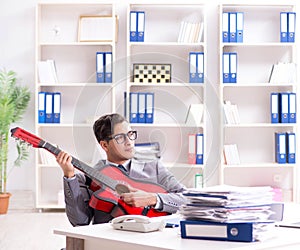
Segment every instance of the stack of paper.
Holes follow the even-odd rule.
[[[224,112],[224,116],[226,124],[240,124],[240,118],[237,105],[225,100],[223,106]]]
[[[185,192],[184,194],[187,199],[187,203],[180,208],[180,212],[184,218],[191,219],[198,219],[222,222],[233,221],[266,221],[273,213],[270,206],[273,202],[273,192],[271,187],[237,187],[224,185],[201,189],[191,189]]]
[[[134,159],[135,159],[139,161],[151,161],[157,159],[158,159],[161,157],[160,152],[160,146],[158,142],[153,142],[149,143],[136,143],[135,146],[135,152]]]
[[[230,144],[228,145],[224,145],[223,156],[224,154],[224,164],[229,165],[239,165],[240,163],[240,159],[238,150],[237,145],[238,144]]]
[[[278,84],[287,83],[296,83],[297,81],[297,77],[296,75],[297,71],[297,67],[295,63],[286,63],[280,62],[278,63],[273,65],[269,79],[269,83],[280,83]]]
[[[181,206],[179,212],[183,219],[181,222],[181,232],[183,238],[215,239],[220,240],[245,241],[251,241],[262,240],[269,237],[270,233],[270,228],[273,228],[275,224],[271,217],[275,213],[272,211],[273,199],[273,190],[270,186],[252,187],[240,187],[224,185],[217,186],[199,189],[189,189],[183,194],[186,198],[186,204]]]

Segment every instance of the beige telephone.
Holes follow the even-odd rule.
[[[114,229],[121,230],[131,231],[142,232],[149,232],[161,230],[165,227],[165,222],[164,220],[159,218],[160,217],[151,218],[141,215],[125,215],[114,218],[111,222],[111,224]]]

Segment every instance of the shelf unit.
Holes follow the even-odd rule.
[[[204,52],[204,70],[206,73],[206,23],[205,8],[203,4],[189,2],[173,3],[169,3],[162,1],[150,1],[142,3],[132,2],[128,5],[127,12],[127,56],[128,60],[127,71],[127,85],[126,92],[128,97],[130,92],[150,92],[154,93],[154,122],[150,124],[144,123],[131,123],[132,127],[139,131],[137,142],[142,142],[159,141],[162,153],[163,161],[172,173],[183,183],[189,187],[194,187],[195,173],[202,172],[205,176],[206,147],[206,118],[204,110],[203,122],[198,126],[186,126],[185,121],[188,110],[190,104],[201,103],[205,104],[205,83],[189,83],[189,52],[195,51],[200,52]],[[155,64],[171,64],[171,83],[133,83],[133,63]],[[196,43],[178,42],[178,38],[181,22],[192,15],[197,15],[204,24],[203,33],[201,41]],[[188,133],[204,133],[204,165],[188,164]],[[130,42],[130,11],[145,11],[145,25],[144,42]],[[129,98],[126,98],[126,114],[129,114]]]
[[[95,2],[93,3],[38,3],[36,9],[36,56],[35,113],[35,131],[38,136],[66,151],[86,163],[91,163],[93,159],[93,153],[98,151],[92,128],[93,120],[105,113],[115,112],[115,88],[114,83],[96,83],[96,51],[112,52],[113,61],[115,61],[116,36],[109,42],[96,41],[86,42],[80,42],[78,38],[79,17],[85,15],[98,16],[115,16],[115,5],[111,2]],[[57,164],[44,164],[37,149],[36,154],[36,208],[64,208],[64,204],[58,204],[58,192],[63,189],[62,171]],[[59,124],[49,123],[38,123],[38,94],[41,91],[61,93],[61,120]],[[50,59],[54,59],[59,83],[44,83],[39,81],[38,72],[38,62]],[[109,28],[116,33],[116,23],[112,22]]]
[[[228,3],[219,5],[219,62],[220,102],[229,101],[237,105],[240,118],[240,124],[226,124],[223,117],[222,136],[221,145],[236,144],[239,152],[240,164],[234,165],[226,165],[224,160],[221,165],[220,183],[241,186],[250,185],[248,186],[267,185],[282,189],[283,199],[287,201],[295,201],[297,197],[297,164],[275,164],[275,144],[274,133],[289,131],[297,132],[297,124],[288,123],[280,124],[272,124],[270,112],[270,93],[275,92],[297,92],[296,83],[276,84],[269,83],[269,78],[273,64],[280,62],[296,62],[296,43],[280,43],[280,11],[295,11],[295,6],[287,3],[277,4],[266,4],[261,3],[255,4]],[[222,43],[222,12],[244,12],[244,43]],[[222,56],[224,52],[237,52],[237,83],[223,83]],[[223,111],[220,115],[224,116]]]

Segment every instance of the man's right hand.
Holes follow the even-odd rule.
[[[63,171],[66,178],[70,178],[75,176],[75,171],[73,166],[71,162],[72,161],[72,157],[67,153],[63,151],[62,151],[57,155],[56,160],[58,164],[59,164]]]

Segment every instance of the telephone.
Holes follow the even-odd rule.
[[[121,230],[131,231],[140,232],[150,232],[155,231],[162,230],[165,226],[166,225],[164,220],[157,217],[150,218],[146,216],[140,215],[124,215],[114,218],[111,222],[111,224],[114,229]]]

